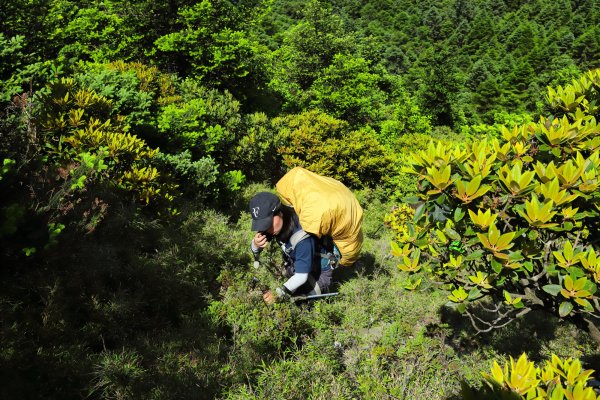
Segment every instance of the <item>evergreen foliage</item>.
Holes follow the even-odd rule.
[[[397,220],[400,245],[393,245],[393,254],[401,258],[399,268],[414,275],[422,271],[436,281],[443,281],[452,293],[448,297],[452,306],[469,316],[474,326],[482,332],[488,332],[537,307],[553,311],[561,316],[584,320],[595,335],[599,333],[593,321],[600,313],[597,296],[597,239],[600,235],[598,222],[600,194],[598,176],[599,139],[597,123],[600,70],[593,70],[564,88],[548,89],[548,100],[555,113],[551,118],[543,118],[537,123],[502,130],[502,138],[486,141],[477,141],[452,148],[431,143],[427,150],[414,155],[411,172],[418,176],[419,194],[412,221],[401,218]],[[471,306],[483,299],[491,303],[482,314]],[[403,226],[408,223],[408,236]]]
[[[297,115],[291,115],[273,120],[273,125],[278,132],[277,141],[279,143],[278,152],[281,156],[285,166],[290,169],[296,166],[301,166],[318,173],[338,179],[351,187],[361,188],[369,186],[369,182],[379,184],[384,183],[386,178],[394,172],[394,157],[391,152],[377,141],[376,136],[371,129],[350,130],[350,125],[345,121],[336,119],[317,111],[312,111]]]
[[[545,369],[535,395],[593,397],[582,385],[598,354],[590,334],[557,318],[593,320],[597,316],[598,144],[596,121],[599,113],[600,7],[597,0],[572,1],[448,0],[439,1],[219,0],[0,0],[0,294],[0,397],[8,399],[384,398],[449,399],[458,397],[462,380],[466,394],[512,396],[514,371],[549,359],[555,375]],[[264,252],[261,269],[250,268],[248,199],[257,191],[268,190],[290,168],[299,165],[342,181],[355,191],[364,209],[364,253],[353,269],[335,271],[337,297],[315,303],[264,305],[261,292],[282,283],[277,247]],[[435,281],[452,277],[455,309],[483,294],[511,316],[533,307],[534,294],[559,317],[532,311],[509,327],[481,335],[446,307],[446,292],[414,273],[429,256]],[[388,247],[393,234],[400,242],[418,236],[414,249],[393,247],[408,272],[396,269]],[[412,154],[421,151],[436,157],[435,165],[409,174]],[[530,356],[500,370],[494,366],[482,388],[480,371],[488,371],[493,359],[517,358],[526,350]],[[426,191],[422,208],[395,205],[399,199]],[[566,364],[577,382],[562,377]],[[455,268],[460,258],[475,269]],[[494,219],[484,230],[477,224]]]

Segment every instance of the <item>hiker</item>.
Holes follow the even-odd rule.
[[[259,192],[250,200],[249,208],[252,218],[252,230],[257,232],[251,242],[251,250],[257,256],[267,245],[273,239],[277,241],[283,250],[284,264],[285,269],[284,274],[289,279],[281,286],[277,288],[275,296],[270,290],[263,295],[265,302],[272,303],[278,298],[287,299],[294,295],[310,295],[327,293],[331,282],[333,269],[339,259],[339,254],[334,251],[333,241],[329,238],[318,239],[315,235],[304,232],[294,208],[283,204],[275,194],[267,192]]]

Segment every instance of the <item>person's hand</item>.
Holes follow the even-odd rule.
[[[274,294],[269,290],[264,293],[263,294],[263,299],[266,304],[271,305],[275,303],[276,299]]]
[[[253,242],[256,248],[258,248],[262,249],[266,247],[268,243],[268,237],[261,232],[257,232],[253,238]]]
[[[291,292],[284,286],[276,288],[277,299],[287,300],[290,300],[291,298]]]
[[[268,290],[267,291],[263,293],[263,300],[264,300],[266,304],[271,305],[278,301],[289,301],[291,298],[289,291],[288,291],[282,287],[283,288],[277,288],[274,294],[272,291]]]

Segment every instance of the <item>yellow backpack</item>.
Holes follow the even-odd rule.
[[[301,167],[296,167],[283,176],[276,184],[276,189],[283,202],[293,207],[298,216],[303,230],[320,238],[324,236],[330,236],[338,248],[341,254],[340,265],[351,266],[358,258],[363,242],[363,236],[361,228],[363,211],[358,201],[352,192],[343,184],[335,179],[318,175]]]

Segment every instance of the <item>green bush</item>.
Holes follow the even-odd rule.
[[[61,71],[50,60],[38,61],[34,54],[27,53],[26,47],[27,43],[25,36],[19,35],[8,37],[3,33],[0,32],[0,102],[8,102],[15,96],[32,89],[36,90],[43,86],[51,77],[56,75]]]
[[[282,169],[281,160],[278,156],[276,145],[276,135],[270,119],[263,113],[252,113],[254,114],[245,115],[242,120],[241,136],[235,146],[233,158],[233,164],[237,166],[247,177],[251,182],[269,182],[274,185],[278,175]]]
[[[165,170],[171,172],[171,175],[175,177],[180,184],[182,193],[194,198],[203,198],[212,190],[208,189],[218,180],[218,167],[215,161],[210,157],[206,157],[193,161],[189,149],[174,155],[157,152],[156,161]]]
[[[587,386],[588,380],[592,378],[593,370],[583,370],[580,360],[571,358],[561,359],[552,353],[551,361],[546,361],[543,367],[535,367],[534,363],[528,359],[524,352],[516,361],[510,356],[510,362],[501,367],[495,360],[490,374],[483,373],[485,380],[486,386],[479,390],[464,386],[461,397],[466,400],[485,399],[518,399],[561,400],[565,399],[572,400],[597,400],[600,396],[596,396],[594,389]]]
[[[236,164],[236,147],[241,135],[242,117],[240,111],[240,104],[230,93],[204,87],[196,79],[187,79],[177,85],[176,90],[177,95],[172,102],[161,107],[156,118],[158,131],[156,141],[161,144],[165,157],[161,158],[178,170],[176,175],[183,178],[185,183],[193,183],[185,189],[185,193],[205,192],[208,187],[215,194],[227,195],[238,190],[247,177],[240,168],[245,166]],[[191,164],[194,166],[196,176],[182,176],[183,167],[190,171]],[[196,180],[195,184],[189,179]]]
[[[388,185],[391,199],[398,201],[409,196],[413,196],[418,192],[417,181],[416,177],[408,172],[411,161],[411,155],[420,151],[425,150],[432,139],[436,142],[440,142],[450,145],[460,142],[460,136],[448,129],[442,129],[439,127],[430,134],[408,133],[400,135],[394,139],[390,146],[397,155],[396,172],[390,178]]]
[[[55,1],[49,7],[47,19],[54,19],[54,25],[50,25],[48,34],[52,41],[52,45],[59,47],[58,54],[59,59],[63,60],[68,64],[73,64],[80,60],[100,62],[112,61],[119,58],[130,57],[139,38],[131,29],[131,24],[126,23],[121,15],[115,10],[113,5],[99,4],[86,6],[78,5],[64,1]]]
[[[166,63],[173,65],[175,60],[180,72],[193,75],[210,83],[231,85],[236,79],[246,76],[250,69],[250,64],[255,52],[255,47],[242,26],[254,16],[254,4],[235,5],[225,2],[216,2],[202,1],[192,5],[179,7],[178,12],[178,23],[180,30],[164,34],[155,41],[155,47],[159,56],[164,57]]]
[[[88,178],[94,178],[99,182],[105,181],[110,184],[134,193],[139,200],[147,204],[157,199],[171,201],[173,187],[161,181],[160,172],[150,163],[158,150],[149,148],[145,141],[124,131],[122,117],[112,115],[112,101],[84,87],[78,86],[74,79],[64,78],[49,86],[49,91],[39,99],[40,108],[38,124],[44,129],[43,145],[49,150],[48,158],[53,167],[58,169],[57,175],[67,179],[65,184],[71,189],[83,189]],[[85,165],[94,170],[96,174],[70,173]],[[84,162],[84,155],[88,159]]]
[[[179,100],[176,91],[174,79],[170,76],[162,73],[155,67],[146,66],[140,63],[126,63],[122,61],[117,61],[110,63],[78,63],[74,79],[81,85],[110,100],[113,114],[122,116],[126,122],[123,129],[137,133],[148,125],[153,125],[155,116],[160,106]]]
[[[441,281],[450,289],[449,304],[469,316],[474,326],[482,333],[503,325],[535,308],[543,308],[578,321],[599,317],[597,286],[600,281],[597,242],[600,231],[599,150],[600,138],[596,124],[598,87],[600,80],[600,71],[593,71],[567,87],[547,91],[550,103],[563,117],[540,118],[540,122],[502,130],[502,137],[453,147],[438,143],[415,155],[412,162],[412,172],[417,176],[419,188],[414,217],[407,227],[410,234],[400,245],[394,244],[393,253],[400,258],[399,268],[411,274],[424,275],[435,281]],[[487,299],[484,312],[472,306]],[[587,324],[598,335],[593,325]]]
[[[277,136],[278,152],[283,159],[284,165],[289,168],[301,166],[327,176],[337,179],[354,188],[359,188],[384,183],[394,171],[395,156],[377,141],[375,132],[371,129],[351,130],[348,123],[334,118],[318,111],[311,111],[298,115],[291,115],[274,119],[273,124],[278,133]]]
[[[241,124],[240,103],[228,92],[223,92],[201,86],[197,80],[191,79],[186,79],[177,86],[177,93],[181,96],[180,100],[164,106],[160,110],[157,117],[157,124],[159,132],[164,136],[165,148],[169,153],[175,153],[185,150],[190,150],[194,158],[213,156],[219,164],[228,166],[232,156],[232,148],[235,141]]]
[[[348,121],[355,128],[369,125],[379,132],[379,137],[383,143],[390,143],[401,134],[412,133],[427,134],[430,130],[429,120],[421,114],[415,101],[411,98],[398,77],[390,74],[380,66],[371,66],[367,60],[340,54],[336,54],[328,67],[324,69],[313,83],[308,91],[308,100],[311,108],[317,108],[336,118]]]
[[[206,310],[208,303],[220,293],[216,278],[222,270],[230,270],[249,262],[245,232],[234,228],[225,217],[214,212],[195,213],[178,216],[175,224],[161,224],[131,210],[108,213],[102,224],[92,234],[82,235],[78,232],[64,232],[57,247],[47,250],[33,262],[6,259],[6,250],[2,253],[5,277],[10,283],[0,295],[0,309],[5,323],[0,328],[0,360],[7,368],[2,371],[3,395],[7,399],[44,397],[50,399],[74,398],[84,394],[93,398],[189,399],[198,397],[200,391],[206,398],[214,398],[229,381],[229,375],[223,371],[230,348],[226,338],[227,332],[215,325]]]
[[[140,356],[133,352],[127,352],[123,350],[119,353],[107,352],[103,353],[99,361],[94,367],[93,379],[94,385],[92,393],[99,393],[102,398],[106,398],[125,399],[139,396],[138,389],[139,383],[145,372],[140,361]]]
[[[3,133],[0,148],[5,159],[14,160],[14,164],[3,174],[2,189],[7,194],[0,205],[0,212],[6,216],[3,228],[4,238],[13,241],[7,248],[7,254],[18,258],[19,252],[29,256],[56,243],[57,237],[64,229],[92,233],[109,212],[110,207],[125,204],[150,205],[153,210],[163,212],[168,209],[173,199],[174,187],[155,167],[152,160],[156,152],[141,139],[124,131],[122,117],[112,115],[112,102],[90,90],[80,86],[71,78],[62,78],[31,97],[21,96],[12,108],[12,118],[4,120],[2,127]]]
[[[163,108],[158,119],[158,127],[161,132],[171,135],[180,148],[187,150],[193,149],[195,153],[199,154],[208,155],[215,151],[216,146],[225,138],[226,133],[220,125],[210,125],[202,120],[207,113],[204,99],[194,99],[182,105],[173,104]]]

